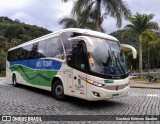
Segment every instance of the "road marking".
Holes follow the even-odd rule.
[[[158,94],[147,94],[147,97],[160,97],[160,95]]]
[[[129,93],[130,96],[140,96],[145,97],[143,96],[148,97],[160,97],[160,94],[145,94],[133,93]]]
[[[130,96],[144,96],[144,94],[134,93],[129,93]]]
[[[8,85],[8,84],[1,82],[0,81],[0,85]]]
[[[4,83],[8,80],[4,79],[2,80],[0,80],[0,85],[7,85],[9,84]]]
[[[6,79],[6,77],[0,77],[0,79]]]

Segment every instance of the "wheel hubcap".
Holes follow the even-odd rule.
[[[55,91],[57,95],[62,95],[63,91],[63,89],[62,85],[59,85],[57,86]]]

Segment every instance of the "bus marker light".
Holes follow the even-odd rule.
[[[87,79],[87,82],[91,84],[93,84],[94,81]]]
[[[96,92],[92,91],[94,92],[92,92],[94,96],[100,97],[100,94]]]

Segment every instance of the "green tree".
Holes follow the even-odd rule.
[[[82,25],[79,18],[78,17],[74,17],[70,16],[72,17],[66,16],[62,18],[58,23],[61,25],[63,25],[63,28],[84,28],[87,26]]]
[[[4,50],[6,52],[8,50],[9,44],[6,38],[0,35],[0,50]]]
[[[59,24],[64,26],[62,27],[65,28],[85,28],[95,30],[96,28],[95,23],[95,19],[93,15],[94,13],[94,11],[89,11],[91,8],[91,6],[82,11],[81,12],[79,15],[80,16],[75,16],[72,14],[71,13],[70,17],[66,16],[61,19],[60,18]],[[105,29],[101,27],[100,27],[103,32],[105,32]]]
[[[155,68],[160,68],[160,56],[159,58],[160,54],[160,39],[156,39],[158,40],[155,40],[149,43],[150,49],[150,66],[152,69]]]
[[[5,70],[6,57],[7,55],[5,51],[3,50],[1,50],[0,53],[0,72],[4,70]]]
[[[151,21],[154,17],[154,15],[152,14],[146,15],[148,14],[142,14],[136,13],[136,15],[133,15],[135,16],[129,18],[129,22],[132,23],[127,25],[123,28],[126,29],[127,29],[126,32],[125,31],[123,35],[130,34],[136,34],[138,36],[139,40],[139,67],[140,77],[142,77],[142,37],[144,34],[149,36],[150,32],[154,31],[159,29],[159,27],[157,23],[152,21]]]
[[[48,30],[41,27],[36,26],[34,25],[30,25],[23,23],[16,19],[15,21],[12,20],[7,17],[0,17],[0,70],[5,70],[5,66],[6,60],[7,52],[9,48],[14,47],[20,44],[33,39],[44,35],[49,33],[52,32]]]
[[[117,22],[117,26],[120,27],[121,27],[122,23],[122,18],[127,19],[129,16],[130,18],[131,12],[128,8],[128,6],[126,2],[122,0],[76,0],[74,3],[73,10],[72,8],[72,13],[77,15],[78,16],[80,15],[82,11],[88,8],[92,8],[87,10],[89,11],[87,12],[94,11],[93,15],[95,18],[95,23],[96,29],[97,31],[101,31],[101,25],[104,19],[106,19],[106,16],[109,15],[110,15],[110,16],[115,18]],[[68,2],[70,0],[61,0],[64,2]],[[102,9],[106,10],[103,13]]]

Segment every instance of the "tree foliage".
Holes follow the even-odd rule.
[[[17,45],[33,39],[49,33],[51,32],[49,30],[39,27],[38,27],[34,25],[30,25],[23,23],[22,23],[17,19],[14,21],[10,19],[7,17],[0,17],[0,70],[4,70],[5,68],[6,54],[9,48],[13,47]]]
[[[150,34],[151,37],[151,33],[148,32],[151,32],[159,29],[158,23],[157,23],[153,21],[151,21],[154,17],[154,15],[152,14],[139,14],[137,11],[136,15],[133,15],[135,16],[129,18],[129,20],[130,24],[127,25],[123,28],[128,30],[125,32],[124,32],[123,36],[125,33],[130,34],[134,34],[138,36],[139,40],[138,39],[139,47],[139,67],[140,77],[142,77],[142,71],[143,67],[142,63],[143,65],[142,58],[142,39],[144,34],[149,36],[149,34]]]
[[[96,21],[94,16],[95,10],[91,11],[90,12],[91,7],[91,6],[87,8],[84,10],[80,12],[78,16],[76,15],[74,15],[71,13],[70,17],[66,16],[61,19],[60,18],[59,24],[64,26],[62,27],[64,28],[84,28],[89,29],[96,30],[96,26],[95,23]],[[105,33],[105,30],[101,25],[100,27],[103,33],[104,31]]]
[[[126,19],[131,16],[131,12],[128,8],[128,6],[126,2],[122,0],[77,0],[75,1],[74,2],[73,8],[72,10],[72,14],[76,15],[77,17],[80,16],[83,11],[87,9],[88,11],[86,12],[90,13],[95,20],[95,30],[99,31],[103,31],[101,29],[101,25],[103,21],[108,15],[116,19],[117,23],[117,27],[121,27],[123,18]],[[70,0],[61,0],[64,2],[68,2]]]

